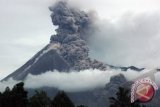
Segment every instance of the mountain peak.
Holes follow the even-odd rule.
[[[71,7],[65,2],[59,1],[61,2],[58,2],[53,6],[49,8],[52,12],[51,17],[53,24],[54,25],[59,27],[56,30],[57,34],[56,35],[52,35],[50,39],[50,43],[40,51],[32,58],[21,67],[11,74],[4,79],[5,80],[6,80],[12,77],[13,79],[18,80],[23,80],[28,74],[37,75],[48,71],[52,71],[57,70],[61,72],[67,72],[71,70],[76,71],[78,71],[88,69],[95,69],[106,70],[107,65],[100,62],[96,60],[92,60],[89,56],[89,49],[87,44],[87,40],[90,35],[87,35],[91,25],[91,20],[89,16],[84,12],[77,9]]]

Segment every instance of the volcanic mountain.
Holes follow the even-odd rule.
[[[74,8],[72,8],[65,2],[60,1],[62,2],[58,2],[53,6],[49,8],[52,13],[51,18],[54,25],[59,27],[56,30],[56,35],[52,35],[50,39],[50,43],[47,45],[35,55],[27,62],[21,67],[11,74],[5,78],[3,79],[6,80],[12,77],[13,79],[18,80],[23,80],[28,74],[37,75],[43,73],[47,71],[52,71],[57,70],[61,72],[67,72],[71,70],[77,71],[81,70],[90,69],[95,69],[106,70],[108,65],[105,64],[94,59],[89,58],[89,50],[87,42],[87,40],[89,37],[88,32],[89,34],[90,28],[91,30],[92,22],[91,17],[84,12]]]
[[[141,71],[145,68],[140,69],[133,66],[127,67],[117,67],[102,63],[102,62],[98,61],[95,59],[91,59],[89,56],[89,46],[88,41],[89,39],[92,35],[94,28],[93,19],[92,21],[92,16],[91,16],[83,11],[81,11],[78,9],[74,8],[67,4],[67,2],[62,1],[58,2],[49,8],[52,13],[51,16],[52,21],[54,26],[57,26],[56,33],[56,34],[51,36],[50,41],[50,43],[48,44],[21,67],[5,78],[1,81],[9,80],[7,79],[12,78],[16,80],[24,80],[27,76],[28,74],[37,75],[44,73],[48,71],[52,71],[56,70],[60,72],[66,72],[73,71],[77,72],[81,70],[92,69],[98,69],[102,71],[102,72],[107,70],[108,69],[121,69],[122,71],[126,71],[129,69],[137,71]],[[96,89],[91,91],[72,93],[68,93],[71,99],[77,104],[84,104],[88,106],[89,107],[106,107],[108,103],[108,97],[113,96],[114,96],[116,91],[119,86],[127,82],[127,81],[124,76],[120,74],[120,75],[115,76],[110,79],[110,83],[105,86],[104,88],[100,89]],[[46,89],[48,93],[51,93],[47,90],[51,90],[53,91],[51,95],[56,92],[53,88],[44,87],[45,91]]]

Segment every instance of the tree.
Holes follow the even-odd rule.
[[[3,107],[2,102],[2,93],[0,91],[0,107]]]
[[[29,103],[30,107],[50,107],[51,105],[51,101],[49,97],[47,96],[46,92],[42,91],[34,91],[36,92],[35,95],[30,98],[30,105]]]
[[[129,92],[131,92],[129,90],[122,87],[119,87],[118,92],[116,94],[117,97],[116,98],[112,97],[109,98],[110,102],[110,107],[141,107],[140,103],[137,101],[133,103],[130,102],[130,96]],[[143,104],[142,107],[145,107]]]
[[[3,95],[0,91],[0,107],[3,107],[3,103],[2,105],[3,101],[2,103],[3,96],[2,98]]]
[[[69,98],[65,92],[63,91],[59,91],[57,95],[55,97],[52,102],[52,107],[75,107],[73,103]]]
[[[17,84],[13,87],[13,88],[11,92],[11,98],[13,102],[13,103],[12,107],[27,107],[28,101],[27,94],[28,92],[24,90],[24,84],[25,83],[21,82]]]
[[[23,84],[25,83],[21,82],[17,84],[16,84],[13,88],[11,91],[9,87],[6,87],[5,91],[2,93],[1,92],[0,99],[0,107],[27,107],[27,101],[28,103],[27,96],[27,91],[25,91],[23,87],[25,85]]]
[[[11,92],[10,88],[8,87],[7,86],[5,90],[3,94],[2,92],[1,98],[1,102],[0,102],[2,106],[3,107],[7,107],[12,106]]]

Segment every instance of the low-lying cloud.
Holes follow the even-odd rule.
[[[131,80],[146,72],[148,72],[148,70],[145,70],[141,72],[137,72],[135,71],[129,70],[126,72],[119,70],[110,70],[104,71],[89,69],[91,70],[86,70],[78,72],[73,71],[71,72],[61,72],[55,71],[53,72],[49,71],[45,73],[38,75],[33,75],[29,74],[24,82],[25,84],[25,88],[38,89],[36,88],[47,87],[52,87],[69,92],[75,92],[82,91],[91,90],[96,88],[105,87],[106,84],[110,82],[110,78],[115,75],[117,75],[121,73],[129,80]],[[8,86],[11,88],[17,83],[21,81],[16,81],[12,79],[7,80],[9,81],[0,82],[0,91],[4,91],[7,86]]]

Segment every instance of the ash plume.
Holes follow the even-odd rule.
[[[58,50],[67,62],[69,62],[70,66],[72,66],[72,69],[76,70],[80,70],[94,68],[92,69],[96,68],[99,69],[104,70],[106,69],[106,65],[96,60],[91,60],[88,56],[89,50],[87,42],[87,39],[92,35],[89,35],[92,28],[92,17],[91,17],[87,14],[84,12],[74,8],[68,6],[67,2],[62,1],[58,2],[52,7],[49,8],[52,12],[51,16],[53,24],[59,27],[56,30],[57,34],[52,36],[51,35],[50,43],[56,43],[60,44],[60,46],[59,50]]]

